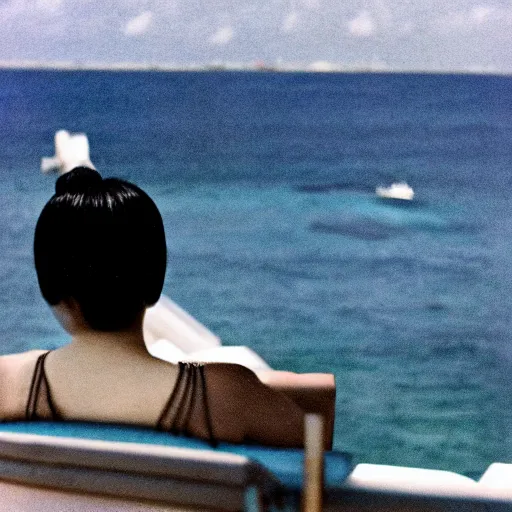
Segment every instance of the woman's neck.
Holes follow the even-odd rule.
[[[114,354],[149,355],[145,346],[143,334],[142,325],[138,325],[121,331],[99,331],[88,329],[81,330],[72,334],[72,339],[70,344],[66,348],[75,352],[91,352],[107,354]]]
[[[140,355],[147,354],[143,336],[143,325],[145,310],[140,312],[129,327],[114,331],[103,331],[92,329],[86,321],[79,304],[75,299],[69,298],[60,302],[52,308],[53,313],[64,328],[71,336],[71,343],[63,347],[58,351],[81,353],[100,354],[106,357],[110,354],[115,354],[117,358],[121,354],[136,354]]]

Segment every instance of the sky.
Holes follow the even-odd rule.
[[[93,62],[109,64],[123,62],[183,65],[221,63],[289,63],[303,66],[325,61],[348,67],[369,67],[396,70],[487,71],[512,72],[512,1],[498,0],[377,0],[50,0],[0,0],[0,61],[20,60]]]

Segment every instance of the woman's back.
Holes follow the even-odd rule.
[[[279,446],[299,446],[302,442],[302,410],[287,397],[263,385],[251,371],[241,366],[218,363],[206,364],[192,376],[181,380],[181,390],[175,391],[180,367],[153,358],[142,351],[116,347],[111,351],[112,345],[101,343],[95,349],[71,344],[53,352],[35,351],[0,358],[0,386],[9,393],[2,393],[0,400],[0,414],[4,420],[40,419],[91,421],[140,425],[171,430],[205,439],[235,442],[252,441]],[[37,372],[37,362],[43,363]]]
[[[0,418],[5,419],[26,419],[49,418],[135,424],[155,427],[179,428],[184,433],[204,438],[236,442],[249,440],[278,445],[300,445],[302,441],[302,411],[287,397],[264,386],[252,372],[238,365],[210,364],[189,371],[182,390],[172,396],[180,375],[179,367],[154,358],[147,353],[143,337],[142,325],[146,309],[156,303],[162,292],[167,261],[166,239],[161,215],[152,199],[134,184],[114,178],[103,179],[95,170],[78,168],[62,176],[56,182],[55,192],[43,209],[36,225],[34,240],[34,259],[40,290],[58,320],[71,337],[69,344],[46,355],[38,351],[0,358]]]

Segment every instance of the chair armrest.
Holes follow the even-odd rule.
[[[335,403],[336,389],[334,375],[325,373],[297,374],[298,373],[279,371],[261,371],[256,373],[261,381],[270,387],[285,394],[295,402],[304,412],[320,414],[324,417],[324,436],[326,449],[331,449],[332,445],[335,413]]]

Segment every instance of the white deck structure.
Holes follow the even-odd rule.
[[[60,130],[55,133],[54,141],[55,147],[55,156],[51,157],[43,157],[41,161],[41,170],[45,173],[56,170],[61,174],[68,172],[79,165],[95,169],[90,159],[89,152],[89,142],[86,134],[82,133],[72,134],[65,130]]]

